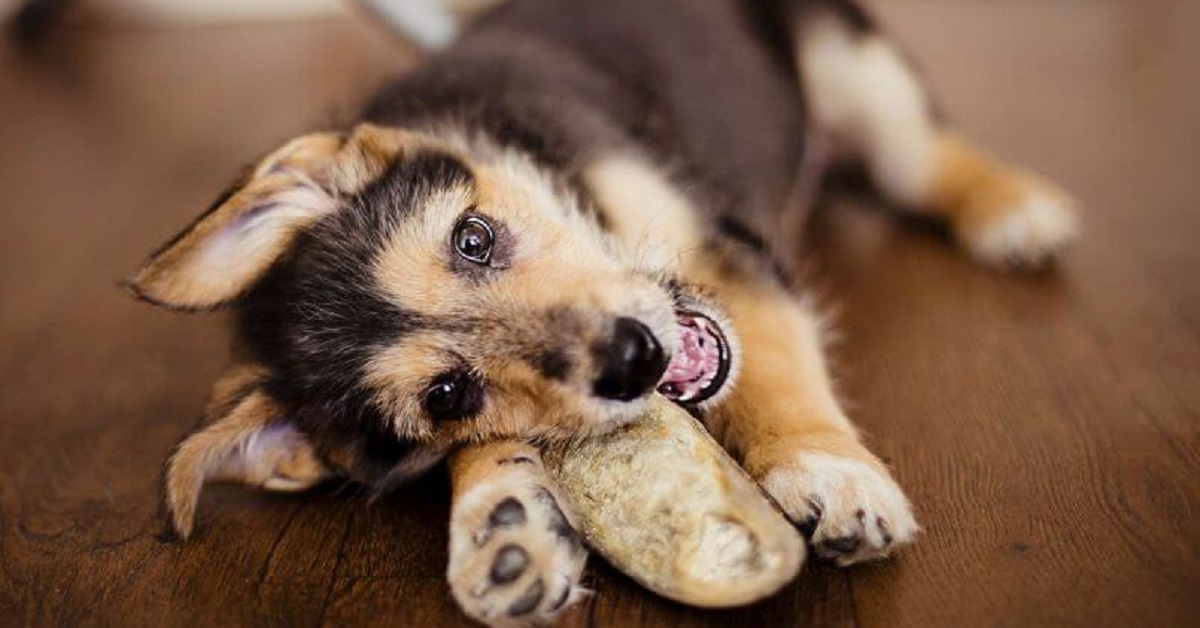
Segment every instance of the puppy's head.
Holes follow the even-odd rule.
[[[255,376],[221,406],[231,415],[241,399],[256,398],[257,421],[264,426],[294,426],[296,433],[277,441],[314,450],[310,458],[358,479],[377,481],[405,457],[429,460],[455,443],[498,436],[559,437],[606,429],[636,417],[655,388],[683,403],[703,404],[724,389],[730,366],[729,343],[717,312],[689,290],[653,269],[640,269],[623,258],[565,183],[518,154],[465,141],[363,125],[348,134],[319,134],[299,138],[264,159],[216,206],[158,252],[129,282],[138,296],[169,307],[194,310],[237,305],[240,338]],[[222,445],[236,455],[251,449],[243,444]],[[202,482],[204,470],[179,471]],[[208,419],[213,426],[225,419],[220,410]],[[309,470],[304,476],[315,480],[326,473]],[[273,456],[292,461],[292,451]]]

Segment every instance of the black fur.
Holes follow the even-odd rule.
[[[772,4],[774,12],[781,17],[780,22],[787,24],[795,24],[797,20],[801,20],[816,11],[827,11],[835,15],[854,32],[861,34],[873,32],[879,29],[873,16],[854,0],[771,0],[767,4]]]
[[[778,257],[795,240],[774,227],[788,204],[788,195],[803,155],[805,104],[794,57],[799,22],[817,10],[837,16],[858,33],[875,31],[873,18],[852,0],[510,0],[482,17],[452,49],[427,61],[417,71],[383,88],[363,111],[364,119],[383,125],[434,129],[449,124],[481,132],[500,144],[524,151],[574,189],[601,228],[608,224],[603,207],[593,204],[591,191],[581,182],[580,169],[592,158],[615,149],[632,148],[662,165],[713,219],[713,229],[748,246],[789,282],[791,261]],[[760,235],[747,240],[747,229],[727,230],[731,223],[756,226]]]
[[[448,121],[479,130],[503,144],[526,151],[540,163],[571,177],[588,159],[615,147],[631,147],[646,153],[680,177],[705,208],[754,216],[748,224],[773,224],[764,218],[781,210],[801,156],[804,105],[786,44],[763,25],[780,23],[760,17],[763,4],[731,0],[512,0],[485,16],[450,50],[426,62],[420,69],[383,89],[364,111],[364,118],[380,124],[407,127],[431,127]]]
[[[549,349],[534,359],[534,363],[537,370],[549,379],[560,381],[565,381],[569,376],[574,366],[569,356],[559,349]]]
[[[762,235],[755,231],[735,217],[728,215],[722,215],[718,220],[717,225],[720,233],[749,247],[756,252],[767,253],[767,244]]]
[[[392,344],[401,336],[423,326],[421,319],[383,296],[371,273],[372,263],[386,237],[420,205],[420,201],[431,191],[470,183],[472,177],[464,165],[449,156],[430,153],[396,162],[379,178],[354,197],[344,200],[344,207],[297,237],[292,249],[244,299],[239,309],[240,335],[246,346],[275,375],[267,387],[271,395],[284,404],[300,428],[313,434],[333,433],[363,435],[361,454],[386,466],[410,449],[397,440],[390,422],[381,417],[362,381],[364,367],[374,352]]]
[[[786,265],[772,257],[779,220],[800,163],[805,109],[792,54],[794,24],[809,8],[828,8],[861,32],[874,28],[868,16],[849,0],[511,0],[481,18],[454,47],[381,90],[364,109],[362,119],[379,125],[433,131],[451,126],[490,137],[496,144],[521,151],[555,177],[601,228],[608,220],[583,181],[582,169],[593,158],[618,150],[634,150],[661,165],[709,218],[713,253],[722,256],[735,245],[743,256],[748,250],[787,281]],[[288,408],[301,429],[356,450],[373,472],[413,451],[411,444],[400,442],[361,382],[364,366],[373,352],[424,326],[469,325],[468,321],[427,321],[381,295],[370,272],[373,257],[385,239],[431,189],[473,185],[469,168],[448,155],[422,154],[402,159],[336,212],[296,239],[291,251],[245,299],[240,309],[241,335],[256,357],[275,374],[268,390]],[[495,221],[496,248],[487,267],[450,255],[451,269],[482,281],[506,263],[505,244],[517,236]],[[576,365],[554,346],[538,346],[519,356],[549,379],[565,380]],[[569,334],[570,311],[556,324],[553,313],[545,313],[548,328]]]

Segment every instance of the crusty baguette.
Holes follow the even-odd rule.
[[[632,578],[666,598],[701,607],[726,607],[747,604],[771,595],[796,576],[805,556],[805,546],[796,529],[774,508],[757,485],[689,414],[666,399],[656,396],[642,420],[606,435],[545,447],[542,452],[546,466],[578,520],[580,531],[593,548]]]

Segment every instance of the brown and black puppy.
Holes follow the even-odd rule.
[[[427,468],[461,444],[513,440],[471,447],[456,458],[450,577],[455,595],[472,616],[494,623],[549,619],[576,597],[584,555],[528,441],[606,430],[636,417],[655,390],[690,408],[805,531],[817,553],[842,565],[881,557],[911,539],[917,528],[908,501],[884,465],[863,446],[833,392],[822,351],[822,319],[794,288],[790,262],[811,187],[833,153],[862,163],[885,199],[945,221],[965,251],[989,265],[1040,265],[1073,237],[1078,222],[1067,198],[1043,180],[988,157],[940,123],[916,74],[863,10],[847,0],[512,0],[480,18],[455,46],[379,92],[355,126],[296,138],[260,161],[209,211],[154,255],[129,284],[144,299],[175,309],[236,308],[238,345],[235,362],[217,385],[203,427],[182,442],[168,465],[167,498],[174,526],[186,537],[203,482],[229,478],[275,490],[299,490],[335,474],[384,488]]]

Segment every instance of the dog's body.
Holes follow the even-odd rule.
[[[807,534],[818,554],[844,564],[884,556],[917,530],[907,501],[883,464],[864,448],[833,394],[822,354],[820,319],[791,286],[798,229],[828,142],[862,165],[887,200],[945,221],[964,247],[984,262],[1038,263],[1072,237],[1075,221],[1065,199],[1047,183],[989,159],[940,124],[916,75],[861,8],[846,0],[513,0],[484,16],[454,47],[379,93],[353,130],[303,136],[264,159],[208,213],[153,257],[131,284],[143,298],[182,309],[237,305],[240,347],[237,362],[216,388],[205,427],[182,443],[168,470],[168,503],[177,529],[187,535],[201,484],[228,477],[278,490],[302,489],[333,474],[384,487],[425,468],[464,442],[558,437],[608,428],[635,417],[655,389],[690,408]],[[454,460],[455,495],[450,576],[455,594],[471,615],[493,622],[551,617],[575,597],[583,555],[529,446],[511,441],[471,447]]]
[[[770,45],[771,28],[783,28],[750,11],[754,3],[616,0],[612,2],[511,2],[482,17],[453,47],[382,91],[368,108],[364,118],[384,126],[417,127],[455,116],[534,156],[541,164],[580,179],[591,162],[613,154],[636,153],[648,158],[675,186],[688,190],[697,210],[767,227],[787,208],[786,197],[795,179],[802,150],[805,107],[789,51]]]

